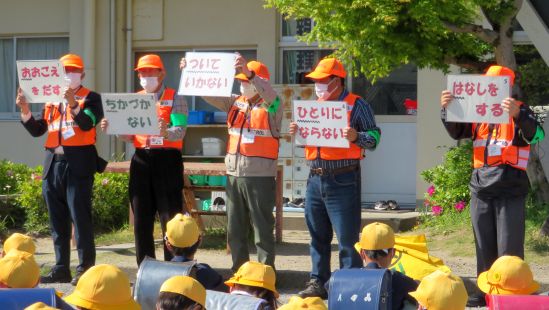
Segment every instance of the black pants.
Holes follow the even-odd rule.
[[[471,193],[471,200],[470,207],[471,219],[475,237],[477,264],[477,275],[488,270],[497,258],[504,255],[510,255],[524,258],[525,222],[525,204],[526,196],[486,198],[478,197],[475,193]]]
[[[183,164],[180,150],[173,149],[137,149],[131,161],[130,169],[129,192],[131,205],[134,215],[134,229],[136,249],[136,257],[138,266],[146,256],[156,258],[153,233],[155,217],[158,211],[163,235],[165,235],[166,223],[182,210],[183,204]],[[169,261],[173,257],[164,244],[164,260]]]
[[[43,196],[47,204],[56,260],[56,264],[52,269],[53,273],[65,273],[70,271],[70,245],[72,233],[71,220],[74,225],[76,242],[79,260],[76,270],[82,272],[95,265],[96,254],[94,240],[92,216],[92,203],[93,175],[83,177],[74,175],[65,160],[53,161],[47,175],[42,184]]]

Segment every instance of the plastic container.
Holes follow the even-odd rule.
[[[201,185],[206,185],[208,181],[208,176],[204,175],[190,175],[189,178],[190,182],[194,185],[203,186]]]
[[[227,112],[214,112],[213,115],[213,122],[216,123],[226,123],[227,121]]]
[[[412,100],[412,99],[407,98],[404,100],[404,104],[406,111],[407,115],[417,115],[417,106],[418,104],[416,100]]]
[[[209,176],[207,182],[209,186],[223,186],[224,180],[227,177],[225,176]],[[225,183],[226,185],[226,180]]]
[[[211,199],[206,199],[202,201],[202,211],[209,211],[211,207]]]
[[[209,124],[213,122],[213,112],[205,111],[189,111],[188,120],[187,119],[187,124],[195,125],[204,124]]]
[[[224,154],[225,152],[225,146],[224,141],[218,138],[212,137],[206,137],[202,138],[202,147],[203,155],[206,156],[220,156]]]

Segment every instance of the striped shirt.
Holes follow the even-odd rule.
[[[374,130],[381,134],[380,129],[376,125],[374,113],[371,107],[363,98],[359,97],[356,101],[351,112],[350,126],[356,130],[358,134],[358,138],[354,143],[361,148],[366,149],[376,149],[376,139],[366,131]],[[330,170],[355,165],[359,165],[360,160],[353,159],[333,160],[325,160],[318,158],[307,163],[312,168],[321,168]],[[344,101],[344,98],[350,93],[345,89],[339,96],[338,101]]]

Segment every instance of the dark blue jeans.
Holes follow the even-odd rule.
[[[331,274],[330,266],[331,250],[331,242],[333,238],[333,231],[335,231],[339,245],[339,252],[340,268],[359,268],[363,266],[362,260],[354,248],[355,244],[359,239],[361,220],[361,203],[360,194],[361,190],[360,170],[334,175],[310,175],[307,184],[305,215],[307,224],[311,237],[310,251],[312,262],[311,278],[315,278],[326,284]]]
[[[65,161],[54,161],[47,175],[42,184],[42,193],[47,205],[56,260],[56,265],[51,269],[55,273],[60,272],[64,273],[69,271],[70,263],[70,245],[72,233],[71,221],[74,225],[76,244],[79,259],[79,263],[76,269],[82,272],[95,265],[96,253],[95,249],[92,216],[92,193],[94,176],[77,176],[73,174]]]

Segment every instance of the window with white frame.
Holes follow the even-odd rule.
[[[376,115],[393,115],[406,114],[404,103],[406,99],[417,100],[417,69],[415,65],[404,65],[391,73],[388,77],[379,80],[376,84],[372,84],[362,75],[355,77],[348,77],[345,82],[348,89],[366,99],[370,103]],[[281,38],[279,42],[281,59],[278,82],[286,84],[302,84],[313,83],[304,76],[312,70],[319,61],[332,53],[332,50],[319,48],[316,44],[311,45],[298,41],[295,37],[310,32],[315,22],[310,19],[295,20],[282,17],[281,28]]]
[[[141,56],[152,53],[159,55],[163,62],[166,71],[166,75],[164,81],[164,85],[178,90],[181,74],[179,67],[180,59],[185,56],[186,50],[182,50],[180,51],[155,51],[137,52],[135,55],[135,64]],[[204,101],[201,97],[195,96],[186,97],[189,104],[189,109],[193,110],[212,111],[217,111],[217,109]],[[238,52],[248,61],[256,59],[257,55],[256,50],[239,50],[217,49],[193,49],[192,52],[224,52],[231,53]],[[142,89],[141,88],[137,75],[135,75],[134,84],[134,90]],[[233,93],[239,94],[240,83],[235,82],[233,86]]]
[[[69,41],[68,37],[13,37],[9,38],[0,38],[0,118],[5,119],[14,119],[18,118],[18,110],[15,105],[15,99],[18,86],[16,68],[16,60],[58,59],[69,51]],[[37,112],[41,110],[42,104],[31,104],[31,110]]]

